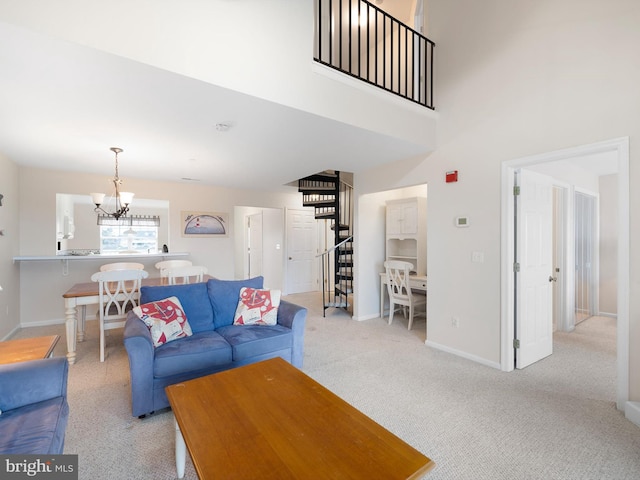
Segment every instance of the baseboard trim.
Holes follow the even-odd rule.
[[[23,328],[38,327],[55,325],[64,324],[66,320],[62,319],[51,319],[47,320],[28,322],[24,322],[20,324],[20,327]]]
[[[6,336],[1,339],[1,341],[4,341],[9,339],[21,328],[20,325],[18,325],[12,329]]]
[[[630,421],[640,427],[640,402],[627,401],[625,405],[625,417]]]
[[[38,327],[65,324],[66,319],[62,318],[54,318],[56,319],[51,319],[39,321],[28,322],[24,322],[20,324],[20,328]],[[87,315],[85,321],[99,320],[97,315]],[[80,313],[78,311],[78,316]]]
[[[476,356],[463,351],[458,350],[433,342],[429,340],[425,340],[425,345],[466,359],[492,368],[500,370],[501,366],[500,362],[493,362],[488,360],[481,357]]]
[[[366,315],[355,317],[356,316],[352,316],[352,319],[358,321],[363,321],[370,320],[376,318],[380,318],[380,317],[379,313],[375,313],[373,314]]]

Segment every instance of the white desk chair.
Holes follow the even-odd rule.
[[[204,278],[208,271],[207,267],[201,266],[186,266],[171,268],[165,270],[169,285],[184,284],[203,282]]]
[[[100,267],[100,271],[124,270],[144,270],[144,265],[140,263],[128,262],[116,262],[114,263],[105,264]]]
[[[131,269],[129,270],[110,270],[98,272],[92,275],[90,280],[99,282],[99,297],[100,353],[100,361],[104,362],[105,352],[105,331],[124,326],[128,311],[137,306],[142,279],[149,277],[147,271],[139,269]]]
[[[161,278],[167,277],[166,273],[168,269],[179,267],[191,266],[193,261],[187,260],[167,260],[165,261],[160,261],[155,264],[155,268],[159,270]]]
[[[386,275],[386,283],[390,302],[389,317],[388,324],[392,323],[394,312],[397,304],[402,306],[406,318],[406,308],[408,308],[408,330],[412,328],[413,319],[416,314],[415,307],[425,305],[425,310],[424,314],[426,317],[426,296],[413,294],[409,285],[409,276],[410,272],[414,267],[411,263],[402,261],[386,261],[384,264]]]

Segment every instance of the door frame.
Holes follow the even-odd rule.
[[[618,166],[618,256],[617,273],[618,283],[617,306],[617,379],[616,405],[619,410],[623,410],[629,398],[629,292],[630,288],[629,271],[629,137],[622,137],[616,139],[519,158],[502,162],[501,189],[501,370],[508,372],[514,371],[514,352],[513,348],[514,330],[514,298],[513,261],[515,248],[513,236],[514,226],[514,216],[513,193],[515,169],[532,165],[561,160],[571,159],[603,152],[612,152],[616,154]]]
[[[561,272],[556,272],[556,282],[554,286],[554,321],[558,331],[572,331],[573,327],[570,318],[571,310],[567,310],[567,306],[573,303],[573,296],[569,290],[573,277],[570,272],[572,261],[569,256],[566,247],[573,238],[573,234],[570,229],[572,209],[569,199],[573,188],[567,183],[554,179],[553,186],[556,192],[555,227],[554,241],[555,261],[555,268],[559,268]]]
[[[262,209],[260,212],[250,214],[245,217],[245,237],[247,257],[245,273],[245,278],[256,277],[254,276],[263,275],[264,267],[263,263],[264,245],[264,240],[263,223],[264,217]],[[256,237],[254,235],[255,228],[251,228],[251,222],[253,218],[260,218],[259,246],[260,250],[260,270],[258,273],[252,272],[251,267],[253,260],[252,258],[254,255],[252,251],[254,246],[251,240]]]

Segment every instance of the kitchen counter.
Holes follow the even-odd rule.
[[[97,260],[101,261],[106,260],[140,258],[158,258],[173,257],[188,256],[190,252],[180,252],[170,253],[161,252],[159,253],[132,253],[110,254],[82,253],[74,253],[59,255],[24,256],[13,257],[13,262],[22,261],[45,261],[60,260],[64,261],[73,260]]]

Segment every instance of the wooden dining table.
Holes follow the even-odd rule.
[[[76,360],[76,347],[78,341],[83,342],[85,334],[86,308],[87,305],[99,304],[99,282],[91,282],[77,283],[63,294],[65,313],[65,323],[67,350],[67,357],[69,364],[74,364]],[[167,277],[153,277],[142,280],[142,286],[159,286],[167,284]],[[206,275],[204,280],[205,282],[213,277]],[[82,308],[78,318],[78,307]]]

